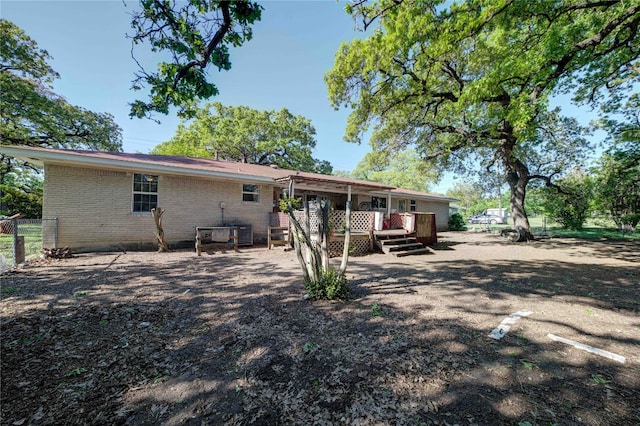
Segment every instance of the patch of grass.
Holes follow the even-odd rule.
[[[170,378],[167,376],[159,376],[155,378],[154,378],[153,382],[154,384],[164,382],[168,380]]]
[[[610,220],[588,220],[582,230],[574,230],[564,229],[556,223],[547,219],[545,234],[556,237],[590,239],[601,239],[622,240],[620,239],[640,240],[640,232],[625,232],[624,237],[619,228],[617,228],[614,222]],[[543,233],[543,216],[529,217],[529,222],[534,235],[539,235]],[[511,222],[507,224],[490,225],[489,228],[493,231],[499,232],[503,229],[508,229],[512,227]]]
[[[599,374],[595,374],[591,376],[592,381],[596,384],[599,385],[605,385],[609,383],[609,381],[601,375]]]
[[[24,237],[25,245],[25,257],[28,258],[35,255],[36,256],[41,253],[42,245],[42,224],[19,224],[18,229],[18,235]],[[13,264],[13,234],[0,234],[0,255],[3,255],[5,259],[9,264]]]
[[[18,340],[14,340],[4,343],[3,346],[6,349],[10,349],[19,345],[30,345],[36,342],[38,342],[44,339],[44,334],[43,336],[42,332],[31,337],[25,338]]]
[[[548,234],[557,237],[591,239],[603,239],[622,240],[620,239],[640,240],[640,232],[625,232],[623,238],[623,235],[619,229],[611,228],[586,227],[581,230],[571,230],[553,227],[555,228],[548,228]]]
[[[520,359],[520,361],[524,369],[525,368],[527,370],[533,370],[534,366],[535,368],[535,363],[531,361],[524,359]]]
[[[371,315],[374,316],[382,316],[382,310],[380,306],[377,302],[374,302],[371,306]]]
[[[547,221],[546,231],[548,235],[559,237],[587,239],[606,239],[619,240],[623,238],[623,234],[613,221],[609,220],[595,219],[589,219],[584,225],[583,230],[573,230],[565,229],[553,222]],[[542,216],[530,219],[530,224],[535,234],[542,230]],[[624,232],[624,239],[640,240],[640,232]]]
[[[13,340],[8,342],[7,342],[3,344],[3,347],[6,349],[10,349],[18,345],[19,344],[19,340]]]
[[[344,274],[340,274],[338,270],[333,268],[323,271],[323,275],[316,280],[315,281],[305,280],[304,285],[307,294],[311,300],[329,299],[330,300],[347,300],[351,292]]]
[[[44,339],[44,335],[40,333],[34,336],[27,339],[23,340],[22,344],[31,344],[40,341]]]
[[[308,353],[314,351],[317,347],[317,346],[314,342],[308,341],[310,342],[305,343],[303,347],[303,351],[306,353]]]
[[[87,295],[88,293],[85,291],[77,291],[73,293],[74,298],[75,297],[83,297]]]
[[[74,377],[79,376],[83,374],[88,370],[85,368],[79,367],[81,368],[76,368],[72,370],[65,375],[65,377]]]

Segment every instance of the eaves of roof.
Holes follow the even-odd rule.
[[[252,172],[253,167],[246,167],[249,171],[243,170],[245,165],[240,163],[228,163],[227,167],[213,167],[207,159],[194,159],[190,161],[185,157],[180,161],[175,161],[176,157],[151,156],[144,154],[135,154],[89,151],[64,150],[29,147],[0,146],[0,152],[13,157],[38,165],[51,164],[90,167],[118,170],[137,171],[149,173],[153,172],[194,176],[199,177],[211,177],[229,179],[239,179],[273,183],[273,177]],[[236,170],[233,165],[237,165]]]
[[[282,176],[275,179],[276,182],[283,183],[293,180],[296,184],[319,185],[317,184],[324,185],[345,189],[350,185],[354,191],[363,190],[367,191],[380,190],[390,190],[395,189],[395,187],[375,182],[363,181],[349,178],[345,178],[331,175],[325,175],[303,172],[294,172]]]
[[[446,202],[458,202],[461,200],[440,195],[427,193],[413,190],[409,190],[400,188],[393,188],[390,192],[393,197],[402,197],[419,199],[431,201]],[[385,194],[380,193],[381,196]]]
[[[349,185],[353,191],[364,191],[378,194],[385,197],[389,194],[443,202],[456,202],[460,200],[442,196],[398,188],[380,183],[320,174],[282,169],[261,165],[215,160],[211,159],[114,152],[70,150],[47,148],[0,145],[0,153],[39,165],[48,164],[68,165],[116,170],[135,171],[150,173],[161,173],[199,177],[260,182],[284,185],[291,180],[305,185],[323,187],[330,191],[346,191]]]

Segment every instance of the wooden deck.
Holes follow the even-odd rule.
[[[386,229],[384,230],[375,230],[373,231],[374,237],[378,237],[382,238],[387,237],[401,237],[410,234],[410,232],[404,229]]]

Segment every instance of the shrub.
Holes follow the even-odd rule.
[[[466,230],[466,226],[463,218],[461,214],[459,213],[455,213],[449,217],[449,230],[453,231],[457,231]]]
[[[578,171],[557,182],[563,191],[559,192],[556,188],[545,188],[543,193],[544,197],[542,203],[546,213],[550,219],[560,224],[563,228],[573,230],[581,230],[590,213],[590,202],[593,192],[593,185],[590,179]]]
[[[311,281],[309,280],[304,283],[306,292],[309,298],[313,300],[326,299],[332,300],[337,299],[345,300],[349,298],[350,292],[346,277],[345,275],[339,273],[336,269],[331,268],[323,272],[322,276],[316,281]]]
[[[302,204],[302,200],[301,198],[289,197],[284,197],[279,200],[279,207],[282,212],[289,212],[290,208],[292,210],[297,210],[301,208]]]

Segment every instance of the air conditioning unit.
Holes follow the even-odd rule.
[[[238,233],[238,246],[253,246],[253,239],[252,224],[240,224],[234,223],[236,224],[228,224],[227,226],[237,227]]]

